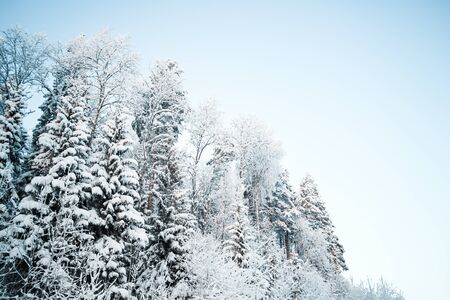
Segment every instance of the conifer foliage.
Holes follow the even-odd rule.
[[[86,90],[81,80],[73,79],[67,96],[63,97],[59,103],[55,120],[48,124],[45,131],[39,136],[40,153],[46,154],[35,158],[36,160],[49,159],[47,172],[43,175],[34,177],[26,188],[26,195],[19,204],[18,213],[7,230],[11,241],[10,259],[19,265],[18,272],[28,274],[22,288],[23,292],[31,292],[44,297],[56,296],[51,291],[56,288],[58,295],[66,295],[71,292],[69,287],[73,280],[70,270],[80,265],[83,253],[78,251],[80,246],[92,237],[85,233],[88,223],[96,220],[84,206],[89,196],[89,174],[86,162],[90,151],[86,146],[87,139],[85,110],[86,100]],[[40,286],[36,288],[36,281],[42,282]]]
[[[158,174],[158,184],[162,189],[160,201],[155,204],[154,211],[150,218],[151,227],[150,232],[153,239],[152,244],[148,250],[149,260],[151,269],[145,272],[141,279],[145,280],[144,286],[150,285],[150,291],[156,291],[155,298],[161,297],[166,293],[165,288],[173,288],[178,293],[184,294],[184,298],[188,296],[189,275],[186,260],[189,250],[186,246],[187,241],[192,233],[193,220],[187,200],[187,195],[181,186],[180,175],[176,159],[169,154],[169,161],[166,168]]]
[[[236,262],[239,267],[248,267],[248,262],[247,255],[249,251],[249,243],[251,239],[251,230],[248,217],[248,208],[244,205],[243,190],[240,184],[236,184],[234,193],[229,196],[232,197],[230,213],[231,224],[226,228],[228,237],[224,242],[224,250],[234,262]]]
[[[31,145],[31,151],[35,152],[38,148],[38,140],[40,135],[45,131],[45,127],[47,124],[55,119],[57,111],[58,101],[60,97],[64,96],[68,87],[69,76],[66,71],[60,69],[55,72],[54,77],[55,77],[52,89],[48,91],[44,96],[44,102],[40,105],[40,109],[42,112],[33,131]]]
[[[12,85],[8,85],[8,89],[1,94],[3,106],[3,115],[0,115],[0,210],[4,213],[10,212],[17,204],[19,195],[18,194],[17,182],[23,174],[24,168],[27,144],[26,145],[27,134],[23,126],[23,122],[25,111],[24,96],[20,88],[16,88]]]
[[[334,227],[326,210],[324,202],[322,201],[318,191],[317,186],[311,176],[307,175],[303,180],[300,186],[299,201],[303,215],[313,230],[319,230],[323,233],[328,244],[328,250],[330,259],[333,263],[337,272],[348,270],[343,256],[344,250],[337,237],[334,233]]]
[[[299,216],[299,209],[295,206],[296,196],[291,187],[289,181],[287,170],[284,170],[279,176],[272,193],[271,201],[268,207],[271,221],[277,234],[278,241],[280,246],[284,246],[287,259],[289,259],[291,255],[291,241],[293,237],[294,225]]]
[[[177,63],[170,60],[158,62],[150,77],[150,79],[140,93],[141,97],[137,100],[134,125],[136,132],[139,137],[144,157],[140,169],[142,177],[142,184],[143,192],[147,201],[143,206],[150,210],[157,206],[160,200],[159,186],[157,180],[158,173],[162,172],[167,167],[168,161],[167,156],[176,142],[181,131],[181,124],[184,119],[187,108],[185,93],[181,85],[181,76],[182,72],[179,68]]]
[[[117,113],[114,117],[106,123],[102,131],[104,136],[98,141],[100,150],[97,154],[99,158],[98,162],[92,167],[93,178],[92,197],[93,204],[98,207],[99,216],[102,220],[101,225],[95,232],[98,239],[95,244],[94,249],[100,260],[99,266],[104,286],[109,287],[107,298],[114,299],[131,297],[132,291],[132,286],[130,278],[130,272],[135,262],[134,255],[147,244],[148,240],[144,227],[144,219],[141,213],[134,208],[139,204],[140,196],[138,192],[139,186],[139,178],[137,172],[137,162],[132,158],[133,144],[131,129],[131,123]]]
[[[221,113],[215,102],[209,101],[195,109],[190,108],[182,82],[182,72],[177,62],[171,60],[159,61],[145,80],[135,75],[136,56],[129,50],[127,39],[113,37],[107,31],[90,38],[82,35],[54,53],[50,62],[42,40],[16,29],[4,31],[0,46],[0,299],[146,300],[169,299],[359,299],[402,300],[402,294],[382,281],[374,293],[370,284],[354,285],[341,275],[347,268],[342,247],[314,180],[308,174],[302,182],[298,193],[293,190],[287,171],[281,168],[281,148],[265,125],[251,117],[238,118],[227,124],[220,122]],[[30,140],[24,128],[26,103],[33,85],[45,90],[42,112]],[[13,50],[23,46],[22,53]]]

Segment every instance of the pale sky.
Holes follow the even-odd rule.
[[[315,177],[344,247],[349,268],[348,276],[358,279],[383,277],[401,288],[408,300],[446,300],[450,296],[450,4],[443,1],[247,1],[147,1],[14,1],[1,0],[0,5],[0,30],[17,25],[33,33],[45,32],[50,40],[66,42],[80,33],[93,34],[105,28],[111,29],[114,33],[130,35],[132,44],[141,57],[144,71],[157,59],[171,58],[177,60],[185,71],[185,86],[193,104],[211,97],[217,98],[227,116],[251,114],[266,122],[283,145],[286,154],[283,163],[289,169],[295,189],[306,171]]]

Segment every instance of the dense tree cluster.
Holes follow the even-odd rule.
[[[148,76],[141,78],[137,71],[137,60],[126,39],[102,32],[93,37],[81,35],[64,46],[50,48],[42,37],[30,35],[18,29],[3,31],[0,45],[0,299],[393,299],[403,299],[400,293],[386,283],[354,285],[342,276],[348,268],[344,258],[344,249],[334,231],[334,227],[313,179],[308,174],[297,189],[291,186],[288,172],[280,167],[281,148],[265,125],[253,118],[238,118],[227,124],[222,121],[220,109],[214,101],[208,101],[195,108],[189,105],[182,84],[183,73],[176,61],[159,61]],[[44,91],[41,116],[30,137],[24,128],[27,101],[35,91]]]

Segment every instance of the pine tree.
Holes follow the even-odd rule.
[[[325,239],[328,244],[329,257],[338,273],[342,271],[348,270],[343,256],[344,250],[337,237],[334,232],[334,227],[326,210],[325,205],[320,196],[318,191],[317,186],[311,176],[307,174],[300,185],[299,204],[303,216],[314,230],[321,230],[325,235]]]
[[[136,171],[137,163],[131,156],[133,149],[133,142],[131,138],[130,126],[125,118],[116,114],[103,128],[103,134],[100,160],[92,167],[94,180],[92,191],[93,195],[93,201],[97,204],[100,216],[104,221],[102,225],[97,232],[98,238],[95,247],[95,251],[101,262],[100,266],[103,283],[103,290],[109,290],[105,299],[127,299],[132,297],[132,285],[130,273],[137,253],[148,241],[147,234],[143,228],[144,220],[142,214],[134,208],[141,198],[138,193],[139,177]]]
[[[279,245],[284,246],[287,259],[290,259],[291,247],[291,240],[295,222],[299,215],[299,213],[295,206],[295,195],[288,181],[288,174],[286,170],[280,174],[273,191],[268,207],[270,218],[278,237]]]
[[[249,242],[252,238],[248,215],[248,209],[244,202],[242,190],[243,190],[242,186],[238,185],[234,194],[230,195],[233,199],[230,209],[232,223],[226,228],[228,236],[224,243],[224,249],[232,260],[236,262],[239,267],[247,267],[248,262],[247,259],[247,254],[249,251]]]
[[[27,147],[27,135],[23,126],[24,112],[25,107],[24,96],[20,88],[15,88],[11,83],[1,96],[3,104],[3,115],[0,115],[0,212],[5,219],[12,213],[19,200],[19,190],[18,183],[24,171],[24,166]]]

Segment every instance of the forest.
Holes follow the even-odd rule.
[[[103,31],[92,36],[80,35],[66,43],[50,43],[45,36],[28,33],[18,27],[2,30],[0,43],[0,299],[312,299],[403,300],[402,292],[384,280],[357,282],[349,279],[344,247],[337,236],[326,205],[312,176],[306,175],[301,182],[292,183],[288,172],[281,165],[283,150],[268,126],[254,117],[225,117],[216,101],[208,100],[193,107],[183,86],[183,70],[175,60],[159,60],[146,75],[140,71],[140,59],[131,46],[129,38]],[[37,97],[42,97],[40,117],[31,133],[24,128],[29,113],[27,102]]]

